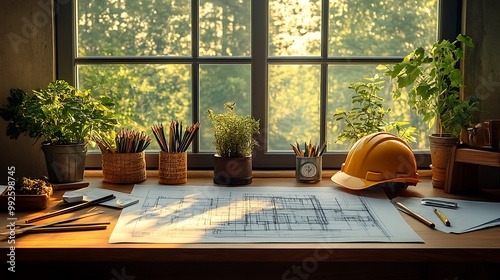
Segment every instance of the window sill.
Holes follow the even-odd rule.
[[[295,178],[295,170],[253,170],[251,175],[255,178]],[[214,175],[212,170],[188,170],[188,178],[210,178]],[[102,177],[102,170],[86,170],[84,177]],[[422,178],[429,178],[433,176],[431,170],[418,170],[419,176]],[[329,178],[339,170],[322,170],[322,178]],[[146,174],[148,178],[149,177],[158,177],[158,170],[147,170]]]

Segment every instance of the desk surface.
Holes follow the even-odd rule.
[[[103,279],[112,279],[115,272],[125,267],[140,279],[163,278],[158,275],[158,267],[164,267],[176,279],[192,279],[194,273],[205,279],[234,279],[235,274],[240,279],[302,279],[299,271],[289,270],[301,264],[303,269],[314,266],[309,279],[328,279],[345,275],[346,269],[351,272],[348,276],[352,280],[352,272],[359,271],[361,280],[376,274],[386,279],[399,279],[397,273],[411,273],[410,279],[436,278],[439,273],[439,279],[456,279],[456,275],[466,275],[468,279],[498,276],[497,263],[500,263],[500,226],[464,234],[447,234],[429,228],[409,216],[401,215],[426,243],[380,243],[236,244],[108,244],[108,240],[119,217],[121,210],[97,206],[106,213],[93,217],[93,221],[112,222],[106,230],[79,232],[29,234],[18,238],[15,244],[16,262],[30,264],[23,267],[25,272],[35,265],[41,268],[64,262],[64,269],[58,268],[59,275],[55,275],[53,270],[45,275],[45,279],[65,278],[68,273],[81,268],[81,263],[87,263],[86,268],[92,267],[90,274],[82,274],[82,280],[89,276],[94,279],[99,266]],[[491,201],[500,201],[500,192],[496,190],[486,190],[471,196],[450,195],[432,187],[429,179],[424,178],[424,182],[416,187],[411,186],[397,195],[419,197],[434,196]],[[283,173],[261,172],[254,175],[252,186],[289,186],[304,187],[315,186],[334,187],[327,176],[320,183],[312,185],[297,183],[293,177],[283,176]],[[19,221],[61,208],[61,197],[65,190],[55,191],[47,210],[36,212],[15,212]],[[86,176],[85,180],[94,186],[130,193],[134,185],[116,185],[105,183],[98,176]],[[187,185],[212,185],[212,179],[207,172],[191,173]],[[51,218],[58,219],[86,213],[89,209],[83,209],[73,213]],[[5,228],[7,217],[6,213],[0,213],[0,225]],[[156,182],[156,177],[150,175],[145,183]],[[1,242],[2,253],[10,246],[5,242]],[[381,262],[390,266],[390,271],[380,266]],[[249,266],[253,267],[252,274],[248,270]],[[37,273],[37,279],[44,279]],[[193,269],[194,263],[198,269]]]
[[[500,261],[500,227],[493,228],[462,234],[447,234],[429,228],[409,216],[402,214],[404,218],[423,240],[425,244],[399,243],[356,243],[290,244],[108,244],[109,237],[118,219],[121,210],[98,206],[99,210],[105,210],[104,214],[93,217],[93,221],[110,221],[111,223],[106,230],[79,232],[29,234],[18,238],[15,245],[17,252],[29,252],[29,254],[18,254],[18,259],[35,260],[42,258],[49,252],[53,260],[68,260],[67,250],[71,249],[71,258],[78,260],[139,260],[144,261],[161,259],[171,261],[298,261],[318,249],[342,251],[342,254],[331,254],[329,261],[373,261],[383,256],[386,261],[397,261],[401,259],[400,253],[404,251],[405,261],[496,261]],[[419,197],[434,196],[450,197],[461,199],[476,199],[490,201],[500,201],[500,194],[497,190],[479,193],[473,196],[448,195],[439,189],[432,188],[428,179],[424,179],[424,183],[410,187],[398,195]],[[320,183],[312,185],[297,183],[294,178],[255,178],[250,186],[295,186],[299,187],[318,186],[330,187],[335,185],[325,177]],[[54,192],[47,210],[36,212],[15,212],[19,222],[43,213],[59,209],[63,190]],[[134,185],[116,185],[103,182],[101,178],[88,176],[85,180],[95,187],[100,187],[129,193]],[[211,178],[202,176],[197,178],[189,178],[187,185],[213,185]],[[86,213],[87,209],[52,218],[58,219]],[[7,214],[3,212],[0,216],[0,225],[5,228],[7,221]],[[156,182],[157,178],[151,176],[145,183]],[[2,241],[2,247],[7,247],[6,243]]]

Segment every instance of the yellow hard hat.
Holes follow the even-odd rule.
[[[415,156],[407,143],[395,135],[387,132],[377,132],[366,136],[357,141],[348,153],[346,160],[342,165],[341,170],[332,176],[331,180],[336,183],[347,188],[355,190],[365,189],[379,184],[391,182],[396,183],[403,183],[407,185],[415,185],[422,181],[418,179],[417,169]]]

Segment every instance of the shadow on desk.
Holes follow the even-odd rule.
[[[22,263],[16,266],[16,273],[9,272],[1,279],[35,279],[39,280],[70,279],[84,279],[131,280],[170,279],[174,280],[195,279],[219,280],[224,279],[254,280],[277,279],[289,280],[310,279],[347,279],[351,280],[362,279],[436,279],[444,280],[465,279],[500,279],[500,274],[497,263],[416,263],[404,262],[404,255],[400,255],[402,262],[390,263],[382,262],[364,263],[344,263],[316,262],[312,256],[299,263],[284,263],[280,262],[262,263],[221,263],[199,262],[165,263],[161,262],[133,263],[122,262],[110,263],[95,262],[69,263],[62,262],[54,263],[41,261],[36,263]]]

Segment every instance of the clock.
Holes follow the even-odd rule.
[[[317,166],[312,162],[306,162],[301,166],[300,171],[301,175],[305,177],[310,178],[314,177],[317,173]]]
[[[296,162],[296,177],[297,181],[307,183],[315,183],[321,181],[321,177],[322,163],[321,157],[297,157]]]

